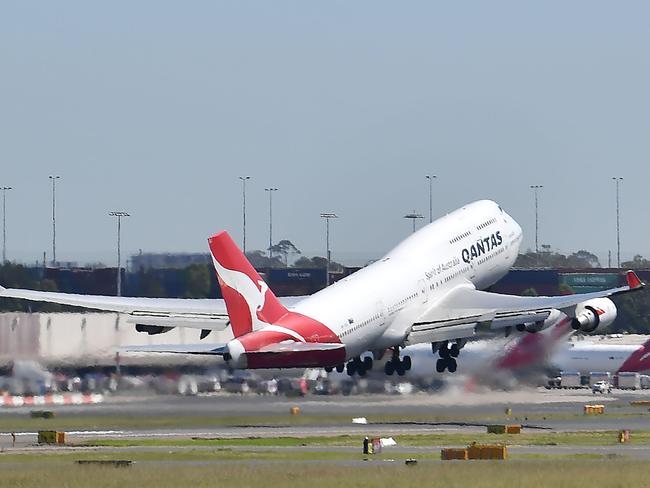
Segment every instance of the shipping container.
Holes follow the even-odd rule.
[[[619,372],[618,375],[618,389],[628,389],[635,390],[641,388],[641,375],[636,372]]]
[[[559,273],[559,284],[570,288],[575,293],[588,293],[613,288],[620,286],[623,275],[614,273]]]
[[[506,275],[488,290],[493,292],[520,295],[525,291],[534,290],[537,295],[557,295],[559,286],[558,275],[557,270],[545,269],[536,270],[526,269],[513,269]]]
[[[581,388],[581,374],[578,372],[566,372],[562,371],[560,375],[560,388]]]

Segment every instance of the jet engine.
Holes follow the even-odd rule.
[[[574,318],[571,325],[574,330],[581,330],[582,332],[591,333],[609,326],[616,319],[617,311],[615,304],[609,298],[597,298],[580,303],[576,306]]]

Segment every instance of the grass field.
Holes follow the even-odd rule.
[[[463,487],[484,488],[509,488],[522,486],[591,488],[598,487],[646,487],[650,469],[647,463],[640,461],[575,459],[570,461],[562,460],[514,460],[506,462],[479,461],[475,462],[420,463],[414,466],[405,466],[403,462],[371,461],[352,466],[315,463],[240,464],[233,463],[181,465],[157,463],[141,463],[125,468],[81,466],[66,462],[56,466],[36,465],[28,467],[19,465],[3,466],[0,475],[0,486],[23,488],[54,486],[72,488],[93,486],[94,488],[151,487],[161,488],[187,486],[195,488],[229,486],[241,488],[270,488],[291,486],[363,488],[374,487],[381,488],[437,486],[448,488]]]
[[[520,445],[609,446],[616,443],[616,432],[587,432],[565,433],[539,432],[530,434],[510,435],[447,433],[395,436],[401,448],[420,448],[415,451],[386,449],[381,455],[365,456],[360,452],[360,436],[341,435],[329,436],[228,439],[193,439],[171,438],[141,439],[97,439],[78,444],[78,450],[67,448],[48,448],[41,450],[7,450],[0,453],[0,486],[26,488],[47,486],[78,487],[152,487],[161,488],[181,486],[201,487],[226,486],[269,488],[290,486],[316,488],[333,486],[356,487],[403,487],[442,486],[446,488],[463,487],[509,487],[517,486],[554,487],[646,486],[650,470],[646,461],[635,461],[615,453],[601,454],[597,452],[564,454],[550,452],[545,454],[528,453],[510,454],[508,461],[440,462],[440,446],[465,445],[472,441]],[[82,466],[75,464],[79,460],[111,460],[128,459],[135,463],[130,467]],[[650,444],[650,431],[633,432],[633,443]],[[406,467],[405,459],[417,457],[418,465]]]
[[[615,448],[602,455],[596,450],[571,454],[522,452],[509,455],[509,461],[439,462],[441,446],[464,446],[474,441],[481,443],[500,443],[512,446],[591,446],[613,446],[617,444],[617,432],[558,432],[526,430],[520,435],[490,434],[465,430],[422,434],[400,434],[400,422],[474,422],[479,418],[435,415],[373,415],[368,417],[372,423],[395,423],[394,436],[403,451],[386,449],[383,454],[367,457],[360,453],[362,435],[331,435],[300,437],[251,438],[185,438],[175,437],[100,439],[77,442],[78,451],[65,448],[13,450],[0,451],[0,487],[38,487],[54,485],[69,488],[92,486],[96,488],[117,487],[227,486],[269,488],[289,486],[316,488],[333,486],[350,487],[403,487],[442,486],[446,488],[463,487],[509,487],[517,486],[554,487],[646,486],[650,470],[649,463],[621,456]],[[82,430],[194,428],[250,425],[348,425],[353,415],[297,415],[282,414],[259,416],[148,416],[144,411],[142,415],[102,416],[62,414],[52,419],[31,419],[28,414],[0,416],[0,432],[35,431],[41,429]],[[131,467],[79,466],[75,460],[129,459],[135,462]],[[482,416],[479,420],[495,423],[526,422],[526,412],[507,419],[504,415]],[[650,445],[650,430],[632,432],[632,445]],[[584,418],[581,411],[546,416],[546,418]],[[623,417],[645,413],[632,414],[611,409],[607,416]],[[404,460],[410,457],[418,458],[417,466],[405,466]],[[543,416],[531,416],[527,419],[530,424]],[[365,432],[372,436],[374,426],[370,424]]]

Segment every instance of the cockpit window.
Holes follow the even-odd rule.
[[[498,209],[499,209],[501,213],[503,213],[503,209],[499,206],[501,205],[498,205]]]

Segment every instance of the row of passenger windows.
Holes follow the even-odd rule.
[[[371,323],[371,322],[380,318],[380,314],[378,313],[368,319],[347,329],[343,331],[341,335],[344,336],[349,334]],[[355,323],[353,321],[349,323],[351,324]]]
[[[484,263],[502,253],[505,251],[505,248],[501,247],[499,248],[493,252],[478,260],[479,265]]]
[[[461,240],[471,235],[471,231],[467,231],[453,238],[448,242],[451,244],[452,244]]]
[[[446,282],[448,282],[454,279],[460,275],[467,272],[469,269],[469,267],[465,267],[465,268],[460,269],[454,273],[448,276],[443,280]]]
[[[412,294],[406,297],[389,307],[389,313],[391,313],[396,310],[400,308],[410,300],[411,300],[417,296],[417,292]]]
[[[481,229],[485,228],[494,223],[496,223],[496,218],[493,218],[477,226],[477,230],[481,230]]]

